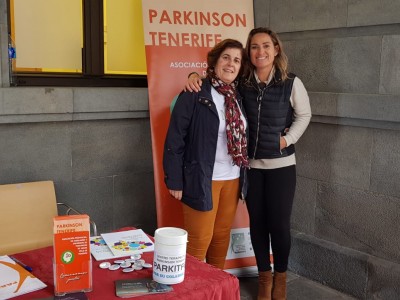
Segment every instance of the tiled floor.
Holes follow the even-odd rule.
[[[310,280],[290,272],[288,272],[287,283],[287,299],[290,300],[351,300],[357,299]],[[240,285],[241,300],[257,300],[258,281],[258,277],[239,277]]]

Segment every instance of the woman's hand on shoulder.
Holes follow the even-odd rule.
[[[172,196],[178,200],[181,200],[182,198],[182,190],[169,190],[169,192]]]
[[[189,76],[184,88],[184,91],[195,92],[199,92],[201,89],[202,81],[200,76],[196,73],[193,73]]]

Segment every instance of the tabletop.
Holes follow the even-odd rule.
[[[233,275],[200,261],[192,256],[186,255],[185,278],[182,283],[172,285],[173,291],[168,293],[147,295],[139,297],[135,297],[135,299],[150,299],[195,299],[204,300],[208,299],[223,300],[229,299],[230,300],[240,299],[239,280]],[[33,269],[32,273],[48,286],[44,289],[20,296],[11,299],[19,300],[46,299],[54,295],[53,272],[52,264],[53,252],[53,247],[47,247],[12,255]],[[102,261],[95,261],[93,258],[92,263],[93,285],[93,290],[86,293],[88,299],[101,300],[122,299],[115,295],[115,281],[122,279],[147,278],[152,278],[152,268],[135,271],[131,273],[125,273],[120,270],[113,271],[106,269],[101,269],[99,266]],[[147,262],[153,264],[153,252],[144,252],[142,258]],[[114,260],[104,260],[111,262]]]

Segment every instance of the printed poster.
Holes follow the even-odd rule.
[[[254,27],[253,6],[253,1],[249,0],[236,1],[222,0],[185,1],[175,0],[142,0],[145,46],[147,63],[150,119],[151,125],[152,147],[156,201],[158,227],[183,227],[183,220],[180,202],[171,197],[164,183],[164,176],[162,164],[163,152],[163,147],[170,117],[170,105],[173,99],[182,89],[189,73],[195,71],[204,76],[207,66],[206,59],[207,53],[215,44],[226,38],[232,38],[240,40],[244,46],[249,32]],[[246,205],[240,202],[233,228],[248,228],[248,219]],[[243,266],[256,266],[254,257],[250,253],[248,257],[229,260],[224,267],[229,269]]]

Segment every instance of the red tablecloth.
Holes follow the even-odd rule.
[[[177,299],[194,300],[199,299],[203,300],[210,299],[231,300],[240,299],[239,281],[236,277],[202,262],[187,254],[186,260],[185,273],[185,280],[181,283],[172,285],[174,290],[168,293],[142,296],[133,299]],[[15,254],[16,258],[33,268],[33,274],[46,284],[47,288],[17,297],[12,298],[16,300],[45,298],[54,295],[53,272],[52,267],[53,247],[47,247],[41,249]],[[122,299],[115,295],[115,280],[137,278],[152,277],[152,269],[144,269],[128,273],[124,273],[120,270],[114,271],[98,268],[101,262],[93,260],[93,291],[85,293],[90,300],[99,300]],[[141,256],[145,261],[151,263],[153,262],[153,252],[146,252]]]

